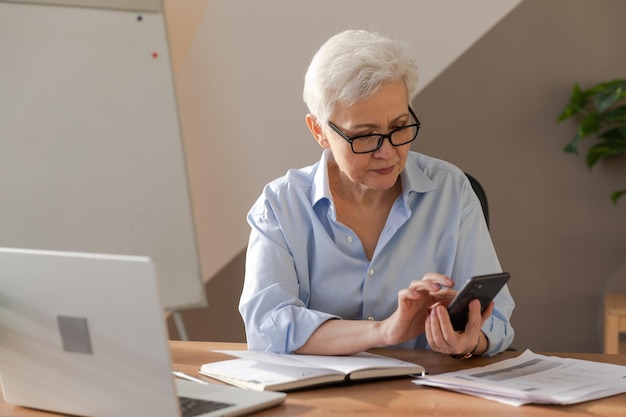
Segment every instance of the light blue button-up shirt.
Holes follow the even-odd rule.
[[[451,276],[458,290],[471,276],[499,272],[501,268],[489,234],[480,203],[463,172],[449,163],[414,152],[409,153],[405,168],[401,174],[402,193],[394,203],[371,260],[367,258],[357,235],[349,228],[338,222],[329,184],[327,165],[331,155],[327,149],[317,164],[298,170],[289,170],[286,175],[268,184],[249,212],[248,219],[251,229],[246,260],[245,280],[239,307],[245,325],[248,349],[283,353],[297,351],[323,322],[330,319],[381,320],[390,317],[397,307],[397,294],[413,280],[421,279],[429,271]],[[515,303],[506,286],[496,298],[494,313],[481,328],[490,341],[487,355],[492,355],[509,347],[515,335],[509,321]],[[429,348],[423,334],[396,346],[407,348]]]

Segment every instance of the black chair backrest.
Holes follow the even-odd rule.
[[[488,227],[489,227],[489,211],[488,202],[485,190],[479,182],[474,177],[467,173],[465,174],[469,180],[472,187],[475,193],[480,201],[485,219]]]
[[[489,229],[489,210],[487,198],[486,193],[484,189],[480,183],[474,177],[467,173],[465,174],[469,180],[471,185],[473,189],[480,201],[485,219]],[[505,350],[510,351],[517,351],[516,347],[509,347]]]

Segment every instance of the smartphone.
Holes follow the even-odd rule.
[[[475,299],[479,299],[481,304],[481,314],[486,309],[489,304],[498,293],[504,286],[510,278],[510,274],[506,272],[475,276],[470,278],[448,306],[448,311],[454,330],[464,330],[468,319],[468,305],[471,300]]]

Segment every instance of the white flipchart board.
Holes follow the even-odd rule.
[[[197,251],[189,190],[161,0],[74,0],[10,1],[0,0],[0,246],[150,256],[157,265],[164,307],[171,310],[206,305]]]

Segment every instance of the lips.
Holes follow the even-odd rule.
[[[373,170],[377,173],[381,175],[386,175],[392,173],[394,170],[394,166],[390,166],[390,167]]]

